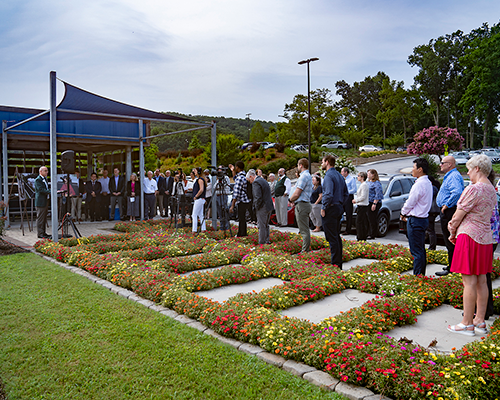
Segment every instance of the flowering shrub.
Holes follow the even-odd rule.
[[[434,154],[440,156],[452,150],[461,150],[464,140],[464,138],[460,135],[456,129],[434,126],[422,130],[414,135],[414,142],[410,143],[407,149],[408,154],[415,154],[419,155],[426,154]]]
[[[487,337],[447,355],[434,354],[419,346],[398,341],[383,334],[396,326],[413,324],[422,312],[444,304],[460,307],[463,289],[460,277],[454,274],[438,279],[399,274],[412,268],[412,259],[408,249],[403,246],[344,241],[344,261],[361,257],[377,260],[370,264],[343,271],[330,264],[330,252],[324,239],[315,237],[312,253],[299,254],[302,238],[295,234],[272,231],[270,245],[258,245],[257,230],[249,230],[249,237],[223,239],[223,232],[211,231],[196,237],[186,230],[171,231],[163,220],[119,225],[124,234],[61,240],[58,244],[44,239],[34,245],[38,251],[84,269],[99,277],[200,321],[222,335],[258,345],[270,352],[305,363],[328,372],[342,381],[365,386],[392,398],[417,399],[428,397],[447,399],[464,398],[490,399],[496,397],[500,387],[500,319],[494,322]],[[339,292],[346,288],[353,288],[378,295],[375,299],[317,324],[281,315],[279,311]],[[284,283],[256,293],[237,294],[222,303],[200,296],[196,292],[267,277],[282,279]],[[428,251],[427,262],[447,263],[447,256],[445,251]],[[500,291],[494,293],[496,311],[500,311]],[[492,276],[497,276],[500,270],[500,260],[495,260]],[[179,275],[188,271],[196,271],[189,275]]]

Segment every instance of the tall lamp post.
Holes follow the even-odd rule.
[[[306,60],[299,61],[298,64],[300,65],[307,64],[307,69],[308,91],[308,154],[309,172],[311,173],[312,166],[311,165],[311,128],[310,105],[310,71],[309,64],[312,62],[319,60],[319,58],[313,57],[315,58],[310,58]]]

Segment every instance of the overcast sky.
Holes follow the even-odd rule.
[[[250,112],[252,119],[278,121],[286,103],[290,103],[297,93],[307,93],[307,67],[296,63],[302,59],[318,57],[319,61],[311,63],[311,89],[328,88],[335,92],[335,82],[342,79],[351,84],[382,71],[409,87],[418,70],[409,66],[406,60],[416,46],[427,43],[431,39],[459,30],[467,32],[487,22],[491,25],[498,23],[500,16],[500,0],[389,1],[369,0],[217,0],[0,0],[0,105],[48,109],[49,71],[54,70],[59,78],[74,85],[109,98],[156,111],[175,111],[185,113],[244,118]],[[63,96],[61,83],[58,87],[58,99]]]

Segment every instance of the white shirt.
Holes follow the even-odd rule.
[[[284,186],[285,184],[285,191],[284,195],[289,196],[291,191],[291,182],[289,178],[284,175],[284,177],[279,177],[279,180],[284,179],[285,179]]]
[[[432,204],[433,194],[432,184],[427,175],[423,175],[416,180],[410,191],[409,197],[401,210],[401,214],[408,216],[412,216],[420,218],[427,218]]]
[[[368,185],[366,181],[362,182],[357,191],[356,204],[359,206],[368,206],[369,202],[369,189]]]
[[[143,181],[143,189],[145,194],[153,194],[158,190],[157,183],[155,179],[151,179],[147,178]]]

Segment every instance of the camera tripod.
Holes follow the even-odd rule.
[[[229,211],[227,205],[227,198],[226,189],[230,187],[226,182],[225,177],[223,177],[218,177],[216,185],[215,190],[212,190],[212,196],[210,200],[207,205],[207,210],[213,206],[213,199],[218,197],[217,192],[219,192],[222,197],[221,201],[226,199],[225,203],[221,204],[221,215],[216,215],[221,222],[221,227],[225,221],[228,227],[227,229],[220,228],[224,231],[224,238],[228,237],[227,236],[227,230],[230,230],[229,215]],[[200,225],[207,220],[206,213],[204,213],[204,217]],[[215,203],[217,207],[217,199]],[[214,229],[218,228],[215,225]]]
[[[73,230],[74,236],[80,239],[81,235],[75,224],[70,212],[71,211],[71,207],[70,203],[71,199],[70,194],[70,187],[71,183],[69,174],[67,174],[66,183],[67,190],[63,192],[61,196],[66,197],[65,208],[65,212],[62,218],[61,224],[59,225],[58,230],[62,229],[62,238],[68,238],[73,237],[68,233],[69,229],[69,226],[71,226]],[[68,212],[68,204],[70,209]]]
[[[185,216],[186,198],[183,187],[181,182],[175,182],[175,195],[171,196],[170,201],[171,202],[170,207],[171,216],[169,225],[169,229],[172,225],[172,221],[174,221],[174,229],[177,230],[178,226],[179,209],[181,208],[180,216],[181,216],[182,227],[186,226],[185,225]],[[175,205],[171,204],[175,201]],[[175,207],[175,212],[174,209],[174,205]]]

